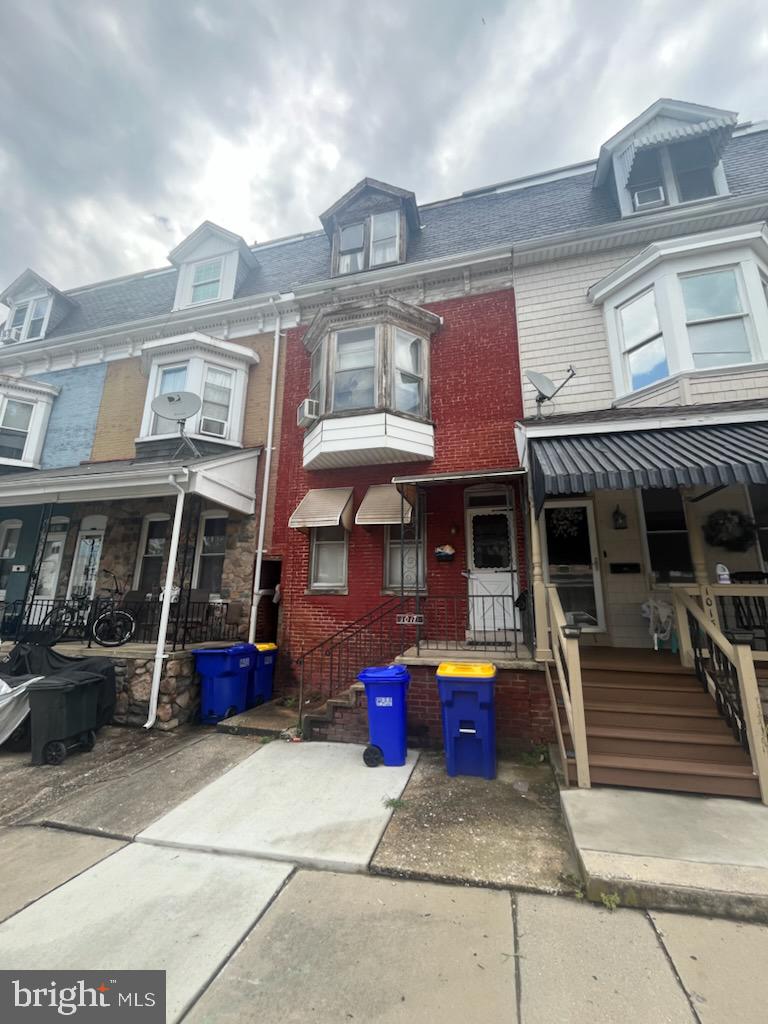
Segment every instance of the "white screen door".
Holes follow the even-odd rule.
[[[542,543],[546,581],[556,585],[566,619],[569,623],[581,626],[583,631],[594,632],[605,630],[604,609],[592,505],[591,501],[547,501],[542,516]]]
[[[106,516],[95,515],[86,517],[82,520],[76,544],[67,597],[84,597],[93,598],[96,588],[99,567],[106,526]]]
[[[514,639],[513,632],[519,628],[519,614],[514,605],[517,589],[514,522],[512,509],[506,505],[505,506],[468,507],[467,514],[469,620],[470,633],[469,640],[477,642],[511,643]]]

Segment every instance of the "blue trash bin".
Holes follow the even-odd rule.
[[[371,767],[383,764],[387,766],[401,766],[405,764],[407,751],[406,698],[411,676],[405,667],[396,664],[384,667],[372,667],[362,670],[356,678],[365,685],[368,710],[369,734],[369,746],[365,749],[363,757],[365,764]]]
[[[274,675],[277,656],[277,645],[273,643],[256,643],[252,670],[249,675],[247,697],[247,707],[253,707],[272,700]]]
[[[495,779],[496,773],[495,705],[494,692],[496,669],[492,663],[466,663],[446,662],[439,665],[437,672],[438,687],[442,711],[442,720],[446,759],[446,769],[449,776],[464,775]]]
[[[246,711],[249,676],[252,672],[256,653],[254,645],[239,643],[223,648],[199,649],[194,651],[196,669],[201,679],[201,700],[200,716],[203,723],[215,723],[225,718]]]

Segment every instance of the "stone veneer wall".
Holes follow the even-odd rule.
[[[190,652],[180,651],[169,654],[161,680],[155,728],[168,732],[182,724],[193,720],[200,706],[199,681],[194,670],[194,659]],[[154,659],[134,658],[115,658],[117,696],[114,723],[142,727],[147,719]]]

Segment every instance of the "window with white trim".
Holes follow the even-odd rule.
[[[403,589],[411,591],[425,589],[426,567],[426,541],[423,519],[417,548],[415,523],[404,524],[402,531],[398,524],[385,527],[384,589],[400,591],[403,580]]]
[[[204,590],[212,594],[219,594],[221,590],[226,549],[226,538],[228,519],[227,513],[218,511],[204,513],[201,519],[193,584],[196,588]]]
[[[309,585],[311,590],[322,591],[334,591],[343,590],[347,588],[348,532],[343,526],[334,526],[330,527],[316,527],[311,530],[310,573]]]
[[[37,340],[43,337],[51,303],[50,295],[19,302],[13,307],[4,332],[13,340]]]
[[[15,561],[22,528],[22,521],[17,518],[0,522],[0,600],[4,600],[12,568]]]
[[[656,583],[670,583],[691,581],[695,579],[689,544],[688,530],[682,496],[677,489],[648,489],[641,491],[649,564],[652,575]]]
[[[201,424],[200,429],[201,433],[221,437],[227,437],[232,402],[233,382],[234,376],[232,372],[215,366],[207,366],[202,399]]]
[[[342,275],[393,264],[400,262],[402,214],[399,208],[372,214],[356,222],[340,226],[336,233],[336,273]]]
[[[35,404],[11,398],[3,398],[0,404],[0,458],[23,461]]]
[[[618,308],[623,350],[627,375],[632,390],[636,390],[668,376],[669,372],[663,335],[660,328],[655,298],[654,289],[650,288]]]
[[[187,364],[180,365],[163,367],[159,375],[158,385],[155,394],[158,396],[186,390]],[[160,435],[170,433],[176,433],[178,429],[178,424],[176,420],[164,417],[157,413],[153,413],[151,434]]]
[[[698,369],[731,365],[752,361],[751,349],[746,327],[747,318],[741,297],[736,272],[732,267],[695,274],[688,274],[680,278],[686,313],[686,323],[694,367]]]
[[[222,256],[214,259],[205,261],[197,264],[193,267],[193,272],[191,292],[191,303],[195,304],[205,302],[214,301],[220,297],[223,261]]]

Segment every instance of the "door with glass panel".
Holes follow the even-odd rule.
[[[67,518],[54,516],[51,520],[43,551],[35,594],[29,619],[33,623],[40,621],[51,609],[51,603],[56,597],[69,523]]]
[[[555,501],[546,503],[542,515],[542,551],[544,559],[545,579],[556,586],[567,622],[581,626],[583,631],[595,632],[605,630],[604,609],[592,504],[588,501]]]
[[[4,601],[13,565],[16,559],[17,549],[21,535],[22,527],[22,520],[14,519],[0,523],[0,602]]]
[[[467,492],[467,544],[469,615],[469,641],[476,643],[514,643],[515,631],[520,628],[519,613],[514,603],[518,595],[513,508],[504,493],[489,494]]]
[[[106,516],[93,515],[86,517],[82,520],[76,544],[74,558],[68,588],[67,597],[82,597],[92,599],[95,593],[98,579],[98,574],[106,526]]]

